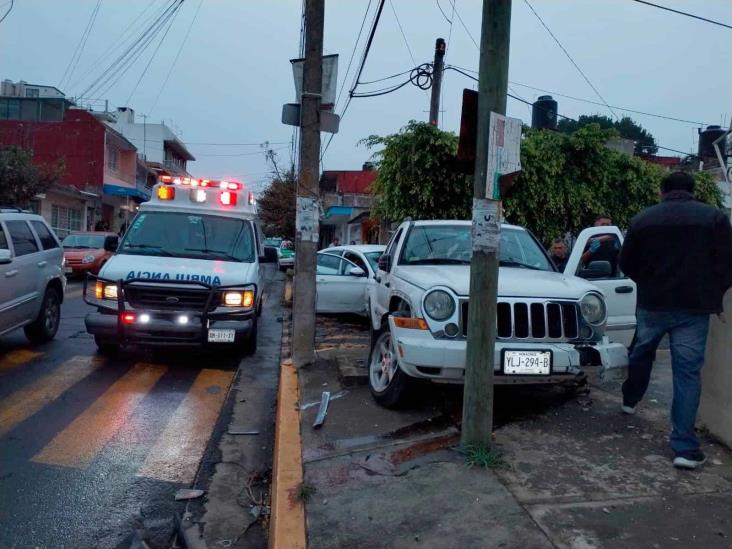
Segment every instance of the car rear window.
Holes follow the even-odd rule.
[[[27,222],[22,220],[6,221],[7,228],[14,247],[16,257],[30,254],[39,251],[35,238]]]
[[[43,222],[39,221],[31,221],[31,225],[32,224],[37,234],[40,239],[43,249],[46,250],[57,248],[59,247],[57,241],[52,234],[48,228]]]

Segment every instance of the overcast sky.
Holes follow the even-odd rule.
[[[301,0],[186,0],[133,95],[127,102],[157,45],[157,39],[113,86],[92,98],[109,100],[110,107],[127,105],[153,122],[164,120],[181,136],[197,159],[188,170],[200,177],[236,176],[259,187],[270,170],[258,146],[217,146],[198,143],[270,143],[287,164],[293,128],[280,124],[281,104],[296,101],[289,59],[297,57],[300,37]],[[630,0],[528,0],[610,105],[705,123],[729,125],[732,106],[732,30],[653,8]],[[480,40],[480,0],[455,0],[440,0],[443,16],[436,0],[387,0],[361,81],[374,81],[432,60],[436,37],[448,40],[446,63],[477,71],[478,50],[471,37]],[[25,80],[29,83],[59,85],[98,0],[15,0],[13,10],[0,25],[0,79]],[[513,0],[510,77],[513,92],[531,102],[544,93],[521,84],[600,102],[596,95],[522,0]],[[411,119],[427,120],[429,93],[408,85],[386,96],[353,100],[324,159],[324,169],[359,169],[371,153],[357,144],[365,135],[393,133]],[[76,97],[120,55],[146,19],[164,8],[171,0],[101,0],[97,16],[73,74],[61,91]],[[340,53],[339,86],[346,79],[346,98],[378,0],[326,0],[325,53]],[[663,146],[691,152],[696,148],[697,125],[632,114]],[[475,83],[454,71],[444,74],[442,128],[455,131],[459,128],[461,91]],[[728,0],[656,0],[661,4],[732,25],[732,3]],[[593,113],[610,114],[607,108],[556,96],[560,113],[573,117]],[[508,114],[530,122],[529,107],[509,98]],[[349,75],[345,72],[368,4],[370,12]],[[405,77],[359,87],[360,92],[400,83]],[[162,92],[162,86],[179,49],[181,54]],[[9,6],[8,0],[0,0],[0,18]],[[404,30],[407,44],[399,29],[395,12]],[[120,37],[134,20],[135,25]]]

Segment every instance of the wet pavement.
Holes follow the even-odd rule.
[[[143,538],[150,547],[169,547],[175,530],[175,515],[185,512],[186,502],[173,501],[177,489],[208,484],[213,468],[205,461],[215,459],[219,441],[231,418],[230,387],[250,375],[239,368],[241,357],[232,353],[148,351],[131,348],[110,359],[97,355],[93,339],[84,331],[83,318],[90,308],[81,300],[81,283],[70,282],[63,307],[61,327],[54,341],[33,347],[20,331],[0,338],[0,548],[31,547],[49,548],[126,547]],[[259,353],[245,360],[248,367],[272,360],[271,348],[279,348],[276,329],[280,324],[265,313],[261,320],[267,340]],[[281,276],[271,269],[275,301],[281,294]],[[260,453],[251,455],[254,460],[267,460]]]

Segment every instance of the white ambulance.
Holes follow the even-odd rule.
[[[84,294],[86,302],[97,308],[85,318],[86,330],[92,334],[101,353],[114,353],[123,345],[164,346],[230,346],[251,354],[256,348],[257,320],[262,308],[262,287],[261,264],[265,259],[261,232],[257,222],[254,195],[239,182],[162,176],[153,188],[152,199],[142,204],[115,252],[96,277],[89,276],[85,283]]]

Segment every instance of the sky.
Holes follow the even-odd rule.
[[[196,158],[188,170],[200,178],[236,177],[261,190],[271,171],[260,144],[268,142],[283,166],[290,164],[293,127],[281,124],[282,104],[296,101],[290,58],[299,57],[302,0],[185,0],[161,42],[166,27],[125,73],[114,71],[114,79],[82,101],[101,111],[107,99],[110,109],[127,105],[151,122],[165,121],[187,145]],[[528,0],[597,90],[618,115],[629,114],[655,136],[659,146],[695,153],[698,124],[628,113],[624,108],[707,124],[730,124],[732,105],[732,30],[654,8],[631,0]],[[79,97],[141,33],[143,23],[172,0],[14,0],[13,8],[0,26],[0,79],[59,86],[68,96]],[[365,83],[400,73],[433,59],[435,39],[441,37],[448,41],[445,63],[476,72],[478,65],[481,13],[481,0],[403,0],[387,0],[360,80]],[[535,16],[525,0],[513,0],[509,76],[511,93],[530,102],[547,93],[527,86],[603,103]],[[373,153],[358,143],[367,135],[395,133],[410,120],[428,119],[429,93],[409,84],[396,91],[376,98],[353,98],[322,160],[322,169],[360,169]],[[342,114],[378,0],[326,0],[324,53],[339,54],[338,88],[346,84],[336,111]],[[462,89],[475,87],[475,82],[454,71],[444,73],[440,127],[451,132],[459,130]],[[732,3],[727,0],[653,0],[659,4],[732,25]],[[607,107],[556,96],[561,114],[571,117],[597,113],[612,116]],[[507,114],[531,123],[530,107],[509,97]],[[359,93],[406,82],[406,75],[357,87]],[[98,4],[96,17],[76,63],[70,62]],[[0,18],[10,5],[8,0],[0,0]],[[360,26],[368,12],[361,39],[356,42]],[[347,66],[355,47],[355,56],[349,72]],[[322,133],[324,145],[332,137]]]

